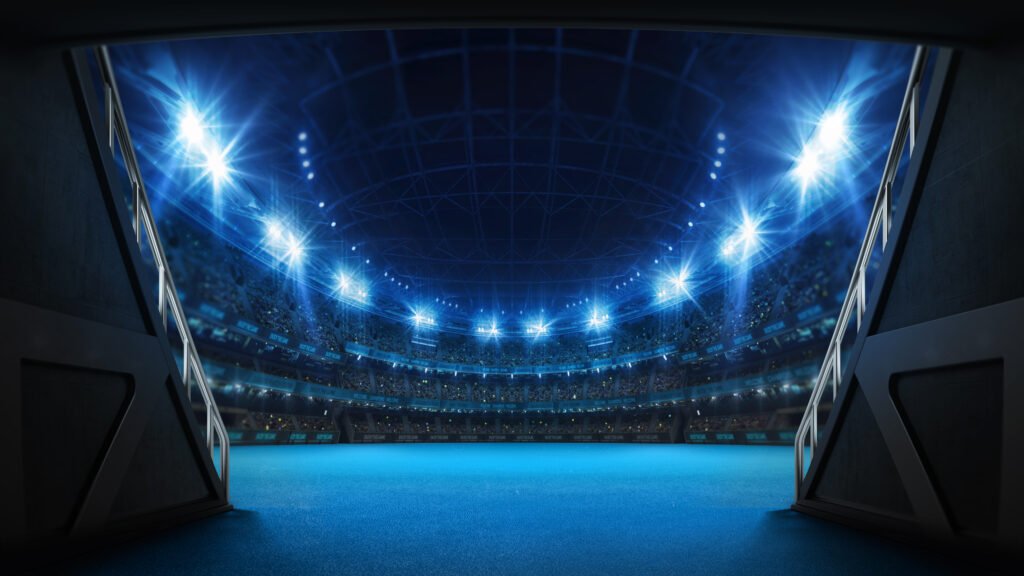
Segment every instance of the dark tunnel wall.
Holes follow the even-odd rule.
[[[819,448],[794,508],[872,530],[968,552],[993,551],[1019,559],[1024,555],[1024,500],[1019,491],[1024,482],[1024,420],[1024,357],[1019,334],[1024,318],[1024,132],[1024,61],[989,52],[949,53],[941,88],[927,97],[936,99],[931,120],[925,115],[921,138],[901,197],[889,247],[882,260],[883,273],[868,302],[868,329],[859,334]]]
[[[4,87],[0,92],[0,169],[3,175],[2,200],[4,225],[0,227],[0,246],[4,255],[4,273],[0,279],[0,297],[144,333],[145,325],[112,227],[96,225],[110,220],[103,202],[94,164],[88,148],[61,52],[26,52],[0,57],[0,74]]]
[[[969,51],[961,56],[946,115],[905,248],[897,263],[896,274],[876,331],[883,332],[1024,296],[1024,196],[1024,67],[1020,62]]]
[[[2,171],[0,243],[0,397],[0,443],[6,471],[0,475],[0,561],[53,560],[80,549],[228,508],[223,487],[206,451],[171,354],[167,335],[158,321],[153,298],[135,273],[143,268],[120,192],[111,193],[106,183],[115,178],[110,157],[98,162],[100,147],[85,104],[90,91],[78,81],[85,68],[67,52],[0,52],[0,167]]]

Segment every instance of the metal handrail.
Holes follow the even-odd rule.
[[[165,330],[167,329],[167,316],[169,308],[183,344],[183,362],[181,377],[187,396],[191,400],[193,380],[200,391],[206,410],[206,446],[210,456],[214,460],[215,434],[220,444],[220,476],[227,500],[229,481],[229,460],[230,444],[228,434],[211,391],[172,278],[143,182],[141,172],[135,155],[107,46],[99,46],[95,50],[104,90],[108,145],[113,154],[115,141],[119,146],[132,187],[131,216],[136,241],[142,248],[142,228],[145,228],[148,244],[158,272],[158,311]]]
[[[881,251],[885,250],[892,221],[892,190],[903,149],[909,137],[911,155],[915,147],[919,120],[920,89],[929,50],[926,46],[917,46],[915,53],[893,140],[889,152],[878,192],[870,216],[867,231],[858,256],[850,283],[823,363],[801,421],[795,434],[794,446],[795,450],[796,500],[800,499],[800,492],[805,473],[804,450],[809,440],[810,450],[810,459],[813,460],[818,441],[818,411],[825,388],[831,383],[834,401],[842,378],[841,351],[842,340],[855,309],[859,333],[866,307],[867,290],[865,272],[871,258],[879,231],[883,234]]]

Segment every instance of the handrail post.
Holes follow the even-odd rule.
[[[866,296],[865,275],[866,267],[862,267],[858,269],[859,279],[857,291],[857,329],[859,333],[859,330],[863,319],[863,315],[866,309]]]
[[[206,410],[206,432],[207,450],[212,456],[214,449],[214,433],[219,431],[214,431],[212,410],[208,404]]]
[[[916,138],[919,125],[919,100],[920,82],[916,82],[912,88],[911,103],[909,114],[909,137],[910,153],[912,155],[916,145]]]
[[[165,277],[166,271],[164,267],[158,265],[158,308],[165,330],[167,327],[167,307],[166,284]]]
[[[183,362],[182,375],[183,385],[185,386],[187,399],[191,405],[191,368],[189,360],[190,356],[188,352],[188,344],[187,342],[183,344]]]
[[[884,220],[882,224],[882,250],[884,251],[887,245],[892,213],[892,194],[891,196],[892,183],[888,181],[883,184],[884,204]]]
[[[815,455],[817,444],[817,429],[818,425],[817,418],[817,402],[815,402],[814,409],[811,414],[809,433],[810,437],[810,457],[812,461]]]
[[[141,211],[139,199],[139,184],[133,179],[131,183],[132,191],[132,222],[135,234],[135,239],[137,244],[141,244],[141,229],[142,225],[141,218]]]
[[[842,376],[841,365],[841,338],[834,352],[834,366],[832,370],[832,380],[833,402],[837,396],[838,386]]]
[[[796,436],[795,455],[794,455],[796,483],[795,484],[795,500],[799,500],[800,493],[803,477],[803,448],[799,433]]]
[[[112,90],[108,83],[104,83],[104,94],[107,129],[108,145],[113,155],[115,142],[114,127],[114,115]]]

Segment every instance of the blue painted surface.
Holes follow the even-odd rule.
[[[82,559],[72,571],[85,574],[406,574],[410,575],[475,574],[853,574],[956,573],[959,564],[913,548],[789,511],[792,495],[792,449],[787,447],[667,445],[472,445],[444,444],[436,445],[351,445],[249,446],[232,449],[232,501],[238,509]]]

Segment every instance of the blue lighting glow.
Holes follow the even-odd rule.
[[[500,337],[501,333],[499,329],[496,321],[492,320],[489,324],[482,325],[477,327],[477,333],[484,336],[494,338]]]
[[[294,262],[302,258],[304,251],[302,244],[296,239],[293,237],[288,238],[287,248],[285,254],[289,261],[290,262]]]
[[[689,275],[687,268],[683,268],[677,275],[672,278],[672,284],[677,292],[685,292],[687,289],[687,283]]]
[[[844,106],[840,106],[824,115],[818,125],[818,138],[822,145],[827,150],[835,150],[844,144],[847,140],[847,114]]]
[[[205,140],[205,133],[200,121],[195,111],[191,106],[187,106],[186,111],[179,125],[180,134],[185,140],[189,146],[201,146]]]
[[[857,155],[856,146],[852,143],[849,124],[850,108],[849,103],[841,102],[824,113],[815,124],[814,132],[804,144],[800,155],[795,158],[792,175],[799,184],[801,202],[805,201],[808,191],[815,190],[827,193],[832,191],[833,183],[844,168],[844,161]]]
[[[345,300],[357,302],[366,302],[368,297],[367,287],[358,280],[356,276],[349,272],[342,270],[336,273],[335,294],[338,297]]]
[[[688,299],[693,299],[690,266],[691,264],[688,263],[675,272],[664,276],[659,281],[656,295],[657,299],[665,302],[672,301],[676,301],[681,298]]]
[[[215,147],[211,147],[207,153],[205,162],[202,167],[212,176],[215,188],[227,180],[229,176],[229,170],[225,156],[225,152]]]
[[[588,321],[588,326],[592,329],[600,329],[605,327],[609,324],[610,318],[609,314],[594,307],[591,312]]]
[[[742,213],[742,219],[735,229],[725,240],[722,245],[721,253],[724,258],[735,260],[745,260],[758,250],[761,244],[761,236],[762,232],[759,227],[760,220],[752,218],[744,209]]]
[[[535,337],[546,335],[548,332],[548,324],[546,324],[543,318],[540,318],[535,321],[527,325],[525,331],[526,333]]]
[[[265,232],[264,245],[267,251],[280,261],[286,263],[291,267],[301,263],[305,255],[305,247],[301,238],[292,231],[287,229],[279,220],[271,219],[265,225]]]
[[[819,152],[815,147],[808,145],[804,149],[798,158],[793,172],[795,176],[799,181],[801,185],[801,189],[804,190],[817,179],[822,169]]]
[[[229,153],[231,146],[223,147],[219,144],[209,128],[205,123],[204,117],[198,112],[192,103],[181,104],[182,111],[178,125],[178,138],[184,142],[184,155],[187,161],[193,166],[201,169],[203,176],[208,176],[216,192],[223,185],[230,182],[232,170],[229,165]]]
[[[430,327],[434,326],[436,323],[434,317],[428,315],[422,312],[413,309],[413,313],[411,318],[415,326],[419,327],[423,326]]]

